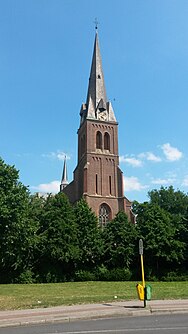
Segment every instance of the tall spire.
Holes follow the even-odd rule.
[[[103,107],[106,107],[107,98],[106,93],[104,78],[103,70],[102,67],[102,63],[99,46],[98,33],[96,29],[95,41],[91,68],[90,74],[88,91],[87,96],[87,104],[88,106],[91,98],[95,111],[97,108],[99,103],[103,104]],[[89,109],[88,112],[89,114]]]
[[[107,97],[103,72],[101,55],[100,52],[98,35],[97,24],[95,28],[96,30],[93,54],[90,74],[89,81],[87,96],[86,104],[82,104],[80,113],[81,117],[81,124],[84,119],[98,119],[98,113],[105,111],[108,113],[108,121],[117,122],[110,102],[108,102]]]
[[[67,168],[66,159],[66,155],[64,158],[64,162],[63,171],[62,178],[60,186],[60,192],[69,184],[68,179]]]

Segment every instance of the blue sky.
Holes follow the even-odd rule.
[[[25,185],[29,185],[31,191],[54,192],[58,190],[62,172],[64,153],[68,156],[68,175],[71,182],[73,171],[77,163],[77,130],[79,126],[79,113],[81,105],[86,99],[95,32],[94,21],[96,16],[99,22],[99,37],[107,94],[112,103],[119,125],[119,144],[120,166],[124,173],[125,195],[131,200],[145,201],[149,190],[170,185],[187,193],[188,189],[188,150],[187,141],[188,105],[188,0],[30,0],[0,0],[0,155],[6,163],[13,165],[20,171],[20,179]]]

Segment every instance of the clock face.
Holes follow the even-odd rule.
[[[98,114],[98,119],[103,121],[107,120],[107,112],[105,111],[103,111]]]

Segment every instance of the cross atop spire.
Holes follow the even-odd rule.
[[[95,28],[97,32],[99,22],[98,21],[96,17],[94,22],[95,24]]]

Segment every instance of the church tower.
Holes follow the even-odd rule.
[[[107,99],[102,63],[99,46],[98,33],[96,29],[96,31],[93,54],[87,96],[86,103],[82,104],[80,112],[80,125],[78,131],[78,161],[77,166],[74,171],[74,180],[65,187],[60,188],[69,198],[72,204],[84,197],[88,204],[99,218],[99,222],[104,225],[110,220],[120,211],[126,212],[132,221],[131,202],[124,197],[123,182],[123,174],[119,167],[118,142],[118,126],[111,102]]]
[[[64,160],[63,172],[60,186],[60,192],[62,192],[64,188],[68,185],[69,181],[68,183],[67,167],[66,162],[66,157],[65,155]]]

